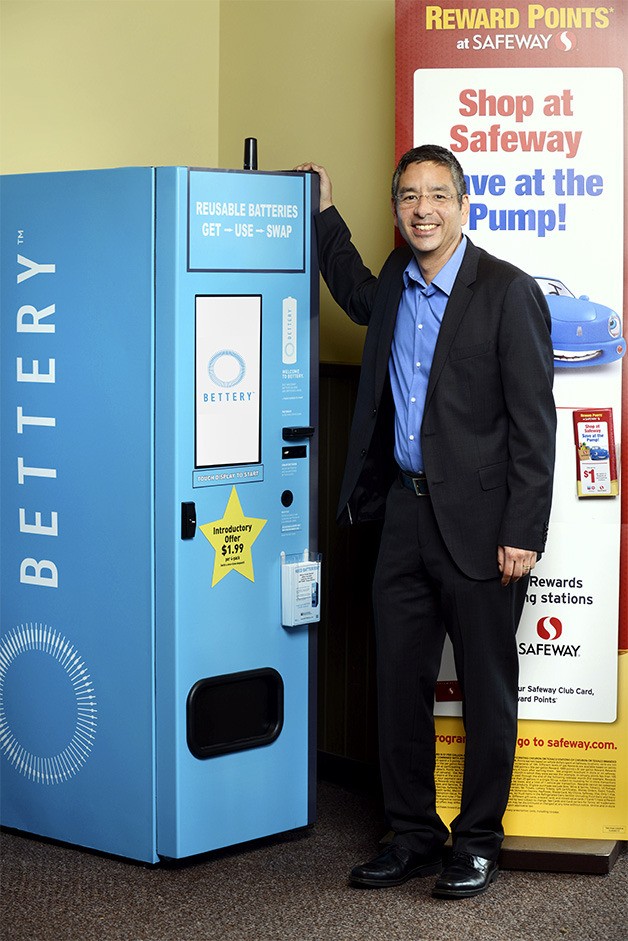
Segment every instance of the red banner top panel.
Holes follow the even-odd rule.
[[[396,0],[396,76],[397,98],[396,149],[398,157],[412,145],[412,83],[415,70],[430,68],[478,68],[535,67],[554,68],[595,67],[599,66],[625,68],[628,63],[626,40],[628,33],[628,5],[622,2],[610,6],[557,2],[551,4],[521,1],[472,3],[456,0],[434,3],[423,0]]]

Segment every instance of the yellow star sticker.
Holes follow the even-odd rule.
[[[223,518],[200,526],[201,531],[215,550],[215,558],[212,583],[212,588],[232,570],[235,570],[254,583],[254,574],[251,547],[268,520],[245,517],[240,502],[235,486],[233,486]]]

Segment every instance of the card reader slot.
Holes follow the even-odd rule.
[[[298,427],[292,426],[290,427],[284,427],[282,430],[282,438],[287,441],[303,439],[304,438],[311,438],[315,432],[315,428],[311,426],[302,426]]]

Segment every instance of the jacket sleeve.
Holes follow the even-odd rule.
[[[354,322],[364,325],[369,323],[378,280],[364,264],[358,251],[351,241],[351,233],[336,208],[332,206],[315,217],[320,271],[335,301],[348,315]]]
[[[499,358],[505,403],[509,418],[508,445],[508,499],[499,534],[498,544],[543,552],[545,544],[551,504],[555,451],[556,413],[552,390],[553,374],[553,353],[551,339],[551,321],[545,298],[533,279],[522,274],[511,282],[504,299],[499,339]]]

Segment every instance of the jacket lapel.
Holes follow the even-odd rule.
[[[472,242],[468,240],[467,248],[444,313],[434,353],[427,390],[424,412],[427,411],[431,397],[438,381],[461,322],[466,312],[469,303],[473,295],[472,285],[476,278],[480,252]]]

